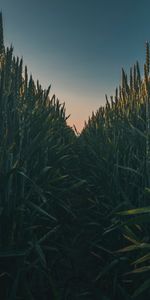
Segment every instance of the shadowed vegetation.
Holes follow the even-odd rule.
[[[28,77],[27,67],[23,67],[23,60],[13,56],[13,47],[4,47],[2,15],[0,13],[0,292],[1,298],[5,300],[26,299],[36,300],[40,299],[69,300],[85,299],[89,300],[146,299],[150,296],[150,281],[148,277],[150,268],[149,240],[150,157],[150,88],[149,65],[149,44],[146,42],[146,61],[144,67],[144,76],[141,76],[138,62],[131,68],[129,76],[122,69],[122,81],[114,96],[109,101],[106,95],[106,105],[98,109],[89,119],[80,135],[76,135],[72,128],[67,125],[67,117],[65,111],[65,105],[60,103],[54,94],[50,98],[50,88],[43,90],[39,82],[35,83],[32,76]]]

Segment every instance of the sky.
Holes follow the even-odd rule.
[[[35,0],[0,0],[0,7],[3,14],[5,45],[13,44],[15,56],[23,57],[24,64],[28,66],[29,73],[46,88],[51,84],[51,95],[55,93],[61,102],[66,104],[66,115],[71,115],[68,122],[71,126],[75,125],[78,130],[80,131],[91,114],[97,110],[100,106],[105,104],[105,93],[109,96],[114,95],[115,88],[119,85],[121,76],[121,68],[123,67],[128,74],[130,68],[138,59],[141,69],[145,58],[145,42],[150,40],[150,0],[144,0],[140,1],[132,0],[46,0],[41,1]]]

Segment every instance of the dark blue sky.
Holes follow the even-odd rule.
[[[145,41],[150,39],[150,1],[126,0],[128,1],[108,0],[45,0],[41,1],[35,0],[1,0],[0,4],[3,14],[6,45],[12,42],[16,54],[24,57],[24,63],[28,65],[29,72],[33,74],[34,78],[39,80],[45,89],[51,82],[52,86],[52,93],[55,93],[61,101],[66,103],[67,113],[71,113],[70,124],[74,123],[79,129],[94,109],[94,112],[99,106],[105,103],[105,93],[109,95],[114,94],[115,87],[119,85],[121,69],[123,67],[127,72],[132,64],[137,60],[143,65],[145,53]]]

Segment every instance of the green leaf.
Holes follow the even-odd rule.
[[[142,174],[138,172],[138,171],[130,167],[127,167],[116,164],[115,166],[116,166],[121,169],[134,173],[136,175],[140,176],[141,178]]]
[[[128,252],[136,250],[146,249],[150,249],[150,244],[144,243],[138,243],[140,244],[132,245],[131,245],[116,251],[116,253],[124,252]]]
[[[142,131],[135,127],[130,123],[130,125],[131,129],[135,131],[137,133],[142,137],[145,139],[148,138],[146,136]]]
[[[47,264],[46,261],[44,253],[42,249],[42,248],[39,243],[36,243],[35,246],[36,251],[39,257],[41,263],[44,268],[45,268]]]
[[[147,279],[144,283],[140,285],[141,286],[137,288],[132,296],[132,298],[135,298],[144,292],[145,290],[150,289],[150,279]]]
[[[27,253],[27,251],[23,251],[19,250],[21,251],[17,250],[8,250],[4,251],[0,251],[0,258],[11,257],[22,257],[26,255]]]
[[[59,227],[60,229],[60,225],[58,225],[56,226],[45,234],[45,235],[38,240],[38,243],[41,243],[48,239],[51,234],[55,233],[58,229]]]
[[[143,266],[145,267],[137,268],[134,270],[130,272],[126,273],[126,275],[129,274],[136,274],[150,271],[150,266]]]
[[[146,213],[150,213],[150,206],[146,207],[134,209],[123,211],[116,213],[119,215],[133,215]]]
[[[39,206],[32,202],[28,202],[29,206],[35,209],[35,211],[36,211],[40,214],[46,217],[47,217],[52,220],[56,222],[57,222],[57,219],[48,213]]]
[[[103,276],[111,271],[111,269],[112,269],[118,264],[119,260],[118,259],[114,259],[116,260],[113,260],[110,264],[103,268],[103,269],[98,275],[95,280],[96,282],[98,280]]]
[[[136,265],[144,262],[148,260],[150,260],[150,253],[149,253],[145,255],[133,262],[132,265]]]

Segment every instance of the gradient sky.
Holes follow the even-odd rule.
[[[145,55],[145,41],[150,40],[150,1],[122,0],[40,0],[0,0],[0,7],[3,14],[5,38],[5,45],[13,44],[14,48],[14,54],[24,57],[24,64],[27,64],[29,72],[33,74],[34,80],[38,79],[44,88],[52,84],[51,94],[55,93],[61,102],[65,102],[66,106],[67,114],[71,114],[69,121],[71,125],[75,124],[79,131],[92,112],[105,103],[105,94],[113,95],[116,87],[120,81],[121,68],[123,67],[128,72],[130,67],[138,60],[142,67]]]

